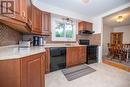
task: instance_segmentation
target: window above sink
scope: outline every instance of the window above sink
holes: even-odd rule
[[[51,22],[52,26],[51,25],[52,29],[52,41],[76,41],[76,34],[77,28],[77,24],[76,20],[71,19],[67,18],[63,18],[59,17],[61,18],[54,16],[52,16],[52,22],[51,20],[52,24]]]

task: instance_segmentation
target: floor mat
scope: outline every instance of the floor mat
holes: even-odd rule
[[[69,68],[65,69],[62,70],[63,74],[64,74],[68,81],[72,81],[73,80],[81,77],[89,74],[96,71],[96,70],[90,67],[85,64],[81,65]]]

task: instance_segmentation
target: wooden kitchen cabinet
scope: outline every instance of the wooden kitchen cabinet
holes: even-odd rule
[[[51,33],[51,14],[47,12],[42,12],[42,34],[45,35],[50,35]]]
[[[18,31],[23,32],[30,32],[30,29],[32,25],[32,21],[31,18],[32,20],[32,15],[31,11],[32,5],[31,0],[13,0],[14,2],[14,9],[11,10],[12,13],[13,11],[13,14],[2,14],[1,12],[1,15],[0,22],[5,24],[9,26]],[[3,0],[1,1],[5,1],[5,2],[7,1]],[[0,5],[2,5],[1,2]],[[6,9],[9,10],[10,11],[10,9]]]
[[[47,48],[46,50],[45,63],[45,73],[49,73],[50,71],[50,48]]]
[[[86,62],[86,55],[87,57],[86,52],[86,47],[82,47],[84,46],[80,47],[79,48],[79,58],[78,56],[79,59],[78,60],[79,64],[82,64]]]
[[[76,57],[75,59],[75,54],[77,58],[78,55],[77,52],[78,51],[74,49],[77,49],[74,47],[72,48],[67,48],[66,54],[67,52],[66,57],[66,66],[68,67],[76,65],[77,61],[77,59]]]
[[[5,24],[9,26],[18,31],[26,33],[30,33],[42,35],[50,35],[51,33],[51,14],[47,12],[44,12],[37,8],[36,6],[32,5],[31,0],[14,0],[14,4],[15,8],[14,6],[15,10],[14,8],[15,13],[13,14],[2,14],[0,15],[5,15],[0,18],[0,22]],[[6,0],[1,0],[4,1]],[[1,2],[0,4],[1,6]]]
[[[82,30],[88,30],[92,31],[93,27],[93,24],[89,22],[81,21],[83,22],[79,22],[78,27],[79,27],[79,31]]]
[[[32,8],[32,23],[33,21],[32,26],[32,33],[36,34],[45,35],[50,35],[51,33],[51,17],[50,13],[46,12],[44,12],[40,10],[34,6]]]
[[[45,64],[44,66],[45,62],[45,54],[37,54],[39,55],[35,55],[27,57],[21,59],[21,70],[22,72],[21,79],[23,79],[22,83],[22,87],[44,87],[44,82],[43,84],[44,80],[44,78]]]
[[[77,65],[82,64],[86,62],[86,47],[82,46],[78,46],[80,47],[71,47],[67,48],[66,54],[67,52],[66,57],[66,66],[69,67]]]
[[[41,54],[38,54],[26,57],[19,59],[6,60],[0,61],[0,87],[45,87],[45,78],[44,80],[45,68],[44,66],[45,62],[45,54],[43,53],[39,53]]]
[[[33,6],[32,7],[32,33],[39,34],[43,33],[42,32],[42,13],[37,7]]]
[[[20,75],[20,61],[18,60],[2,60],[4,61],[0,61],[0,87],[20,87],[20,78],[21,80]]]
[[[2,5],[1,11],[2,9],[1,15],[6,16],[4,17],[8,17],[11,18],[7,20],[9,21],[13,21],[10,19],[13,19],[17,21],[26,22],[27,22],[28,16],[28,10],[29,12],[28,8],[29,10],[31,3],[30,5],[31,1],[32,0],[13,0],[13,2],[11,2],[15,4],[13,5],[11,4],[11,6],[14,6],[11,8],[11,9],[7,7],[7,9],[6,6],[3,5],[6,4],[7,4],[8,7],[8,4],[10,4],[9,2],[6,2],[9,0],[1,0],[1,7]],[[6,12],[10,12],[10,14],[8,13]],[[6,9],[5,11],[5,7]]]
[[[23,21],[24,21],[24,17],[26,16],[25,13],[25,9],[23,7],[23,3],[25,3],[21,0],[14,0],[11,2],[6,2],[9,0],[1,0],[1,7],[2,5],[1,10],[1,15],[11,18],[16,20]],[[8,4],[11,4],[12,8],[5,7],[8,6]],[[7,4],[7,5],[5,5],[3,4]],[[6,10],[6,8],[7,8],[7,9]]]

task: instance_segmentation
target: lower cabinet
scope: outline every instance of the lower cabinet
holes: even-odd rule
[[[45,73],[49,73],[50,71],[50,49],[48,48],[46,49],[45,62]]]
[[[81,64],[86,63],[86,47],[84,46],[80,46],[78,47],[71,47],[67,48],[67,51],[66,54],[67,52],[66,57],[66,66],[69,67]]]
[[[81,64],[86,63],[86,62],[87,58],[86,60],[87,56],[86,53],[87,55],[86,51],[86,47],[84,46],[80,47],[78,49],[79,54],[78,59],[78,64]]]
[[[44,77],[45,73],[45,66],[44,68],[45,60],[45,54],[41,53],[39,54],[38,54],[22,58],[21,59],[9,60],[0,61],[0,87],[45,87],[45,81]]]
[[[18,60],[1,60],[0,63],[0,87],[22,87],[20,85],[21,81],[19,80],[21,80],[20,75],[21,75],[20,70],[21,72],[20,67],[20,61]]]
[[[45,64],[44,66],[45,62],[45,54],[40,54],[32,56],[31,56],[24,58],[21,59],[21,74],[22,72],[21,76],[22,82],[22,87],[44,87],[44,82],[43,84],[44,80],[44,76],[45,72],[44,73],[45,67],[44,68]]]

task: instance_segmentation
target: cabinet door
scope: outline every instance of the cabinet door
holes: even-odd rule
[[[66,60],[66,66],[68,67],[77,65],[79,60],[78,61],[79,56],[78,49],[77,47],[69,47],[71,48],[67,48],[67,50],[66,54],[67,52],[66,57],[67,55]]]
[[[44,57],[43,53],[41,54],[34,55],[24,58],[21,59],[21,66],[22,70],[21,68],[22,74],[22,87],[45,87],[44,84],[44,66],[45,60],[44,62]]]
[[[86,62],[86,47],[82,46],[83,47],[79,47],[79,53],[78,51],[79,55],[79,59],[77,60],[79,60],[79,64],[87,63]]]
[[[68,67],[77,65],[82,64],[86,62],[86,47],[69,47],[71,48],[67,48],[66,61],[66,66]]]
[[[123,40],[123,32],[115,32],[111,33],[111,44],[122,44]]]
[[[86,22],[86,29],[92,31],[93,27],[92,23]]]
[[[79,24],[78,23],[79,31],[82,30],[86,29],[86,23],[85,22],[81,22]]]
[[[79,22],[78,27],[79,27],[79,31],[82,30],[88,30],[92,31],[93,27],[93,24],[89,22],[81,21],[83,22]]]
[[[25,22],[26,16],[26,11],[25,6],[26,8],[25,4],[26,6],[26,0],[1,0],[1,6],[2,6],[1,10],[1,14],[6,17],[12,18],[19,21]]]
[[[4,61],[0,61],[0,87],[21,87],[20,84],[20,61],[18,60],[2,60]]]
[[[19,0],[20,2],[20,9],[21,21],[22,21],[29,24],[29,25],[33,25],[31,24],[32,22],[32,4],[31,0]]]
[[[47,49],[46,50],[45,63],[45,73],[49,73],[50,71],[50,49],[49,48]]]
[[[20,14],[19,16],[20,16],[19,20],[23,22],[27,23],[27,1],[30,1],[28,0],[18,0],[20,4],[19,7],[20,5],[20,12],[19,10]]]
[[[32,27],[32,32],[37,34],[41,34],[42,30],[41,31],[42,26],[41,22],[42,24],[42,13],[39,9],[34,6],[32,6],[32,15],[33,21],[32,19],[33,25],[32,24],[33,29]]]
[[[66,66],[69,67],[74,65],[74,60],[73,62],[74,57],[73,59],[74,55],[73,48],[67,48],[66,51]]]
[[[31,0],[27,0],[27,5],[26,3],[27,9],[27,20],[26,20],[28,25],[29,25],[30,28],[32,28],[32,19],[33,21],[32,16],[32,6],[33,6],[31,2]]]
[[[118,41],[117,39],[118,42],[116,43],[121,44],[122,44],[123,40],[123,33],[124,32],[118,34]]]
[[[50,13],[44,12],[42,12],[42,34],[45,35],[50,35],[51,29],[51,17]]]

